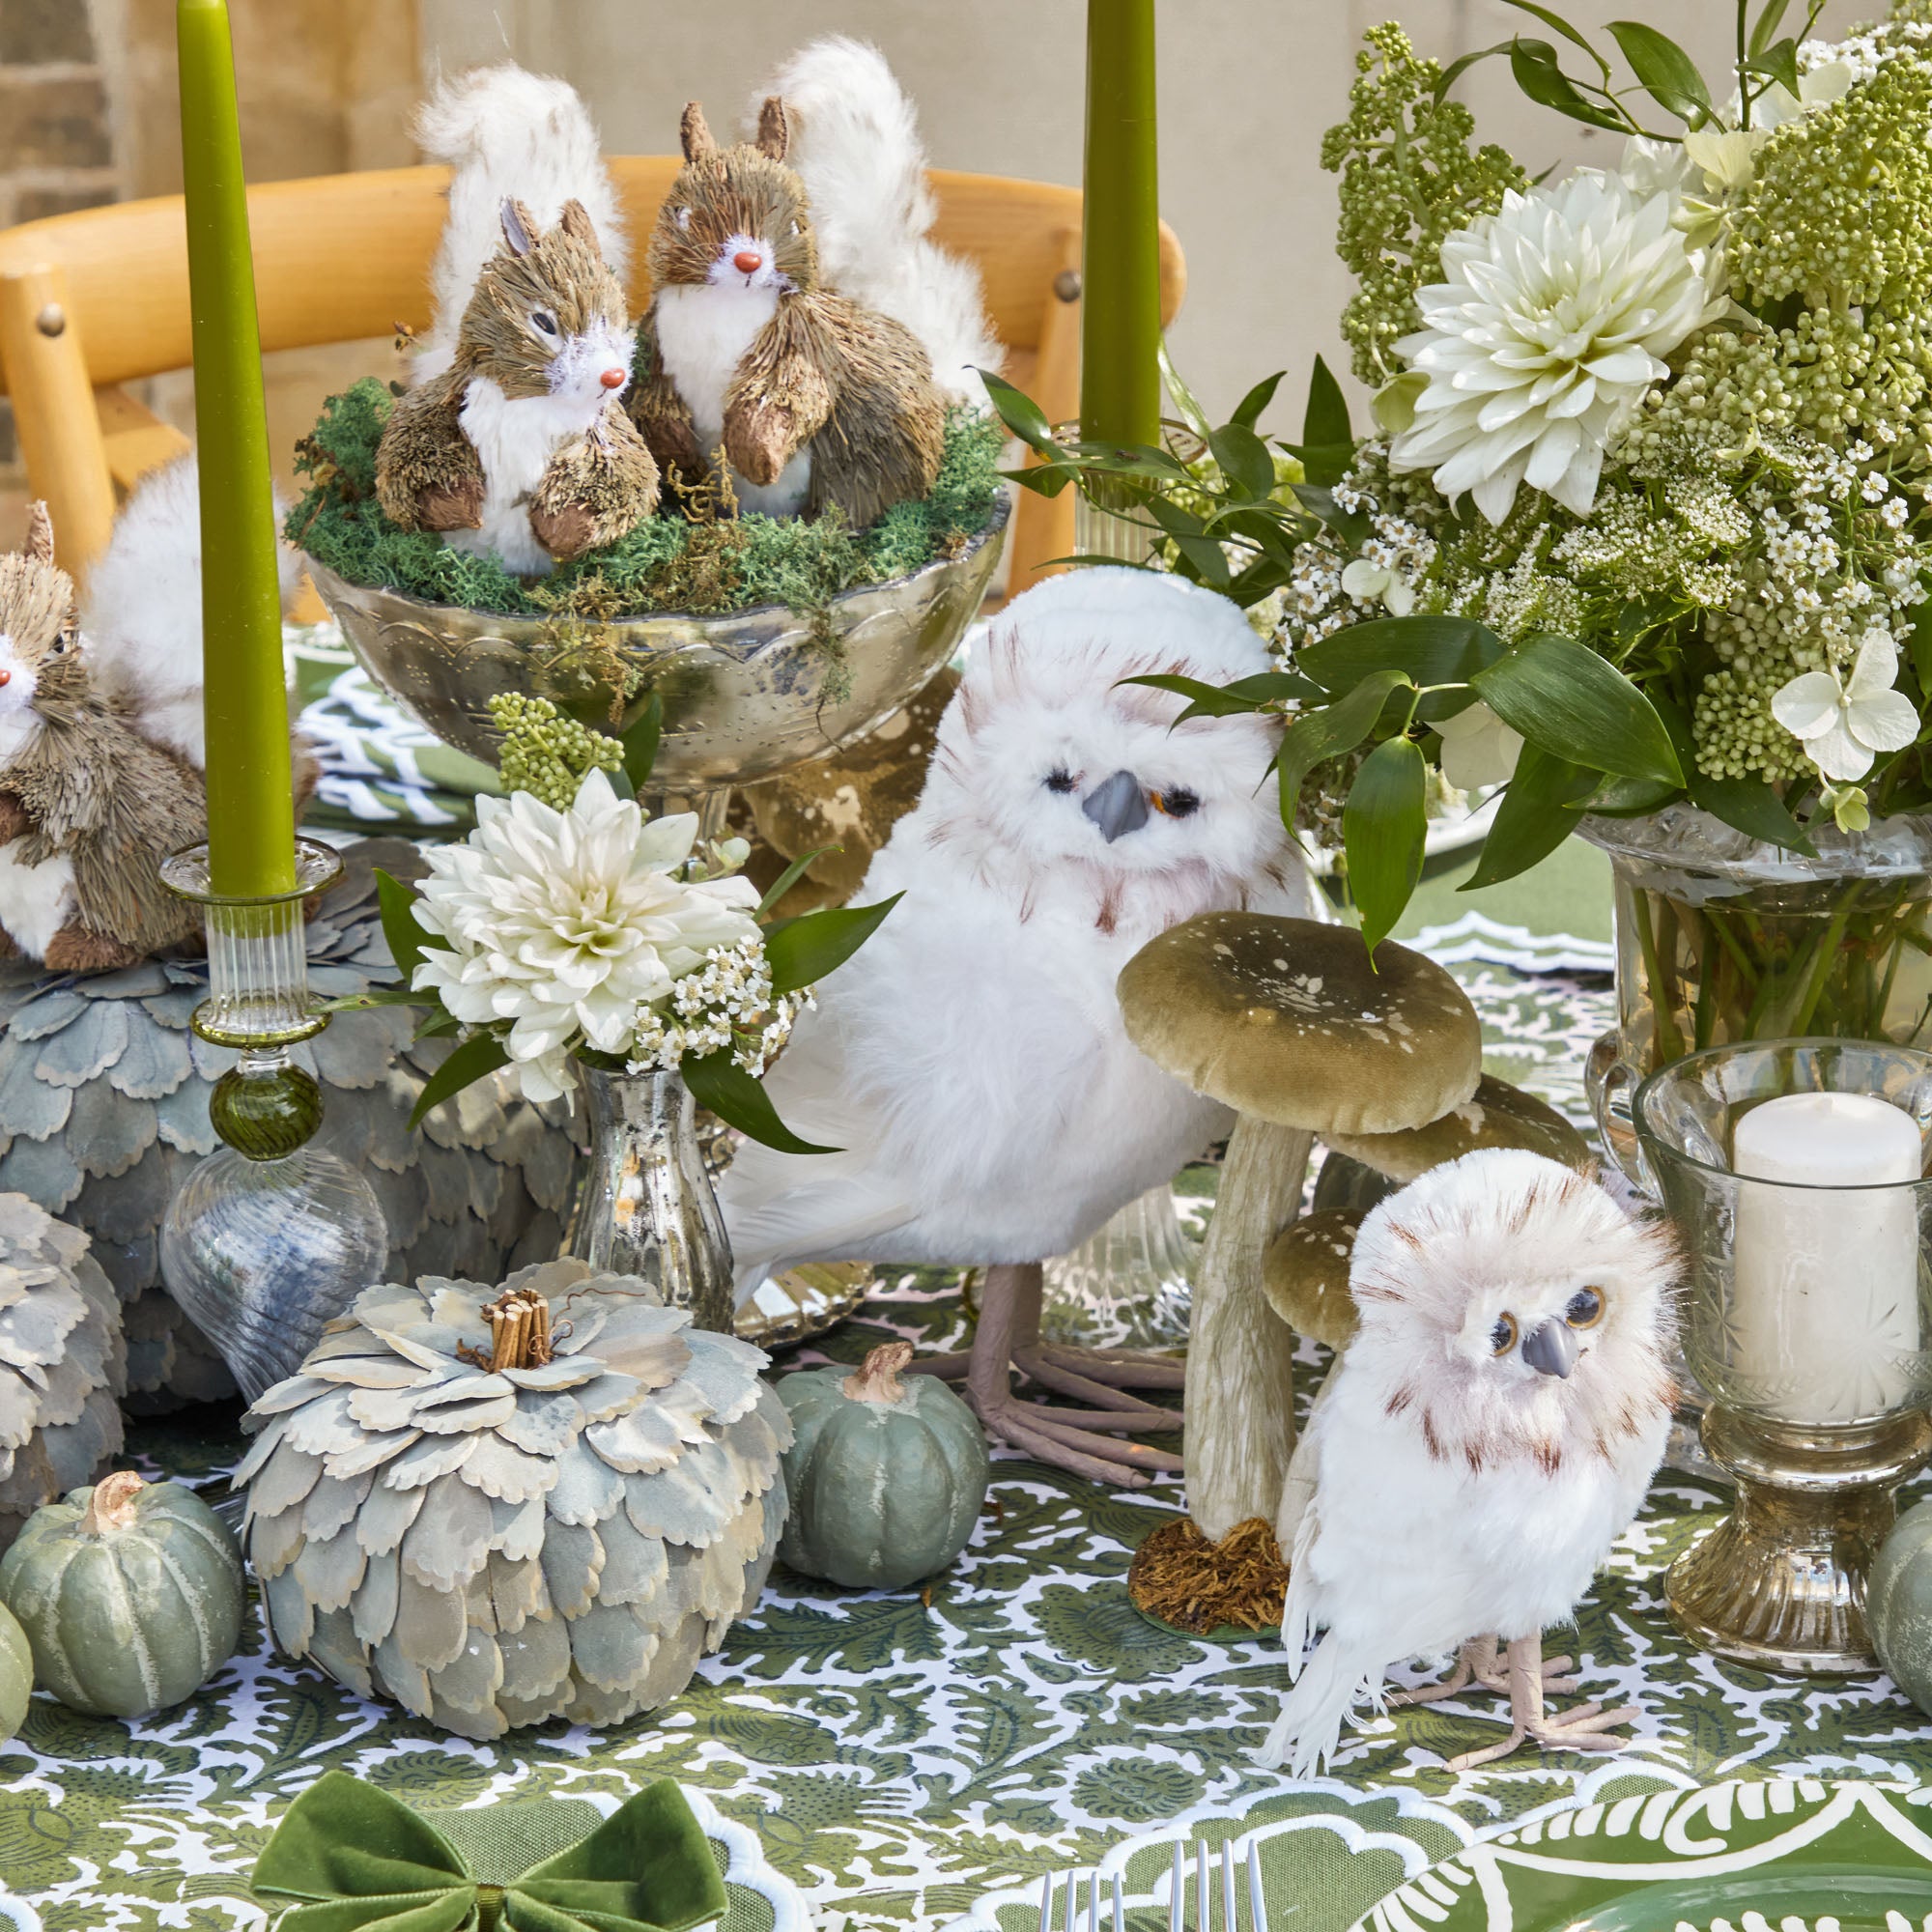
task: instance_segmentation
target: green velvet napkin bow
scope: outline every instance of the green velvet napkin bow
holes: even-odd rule
[[[607,1819],[580,1801],[556,1799],[441,1815],[443,1831],[384,1790],[331,1770],[293,1803],[256,1864],[252,1888],[263,1896],[296,1901],[277,1921],[277,1932],[680,1932],[723,1918],[728,1901],[710,1845],[678,1786],[666,1779],[636,1793]],[[450,1841],[454,1835],[469,1841],[468,1856]],[[582,1818],[597,1822],[583,1836]]]

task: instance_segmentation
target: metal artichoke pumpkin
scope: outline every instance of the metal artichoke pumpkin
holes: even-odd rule
[[[609,1725],[668,1701],[762,1590],[787,1509],[780,1460],[793,1434],[782,1404],[759,1376],[765,1355],[732,1337],[692,1330],[687,1313],[658,1306],[652,1285],[566,1259],[521,1270],[497,1293],[473,1282],[440,1279],[369,1289],[327,1332],[299,1374],[266,1393],[243,1421],[257,1438],[234,1478],[248,1489],[243,1531],[274,1642],[364,1695],[383,1694],[456,1734],[482,1739],[554,1718]]]
[[[131,1409],[150,1410],[233,1395],[234,1383],[216,1352],[162,1288],[156,1244],[167,1203],[194,1164],[218,1145],[209,1119],[209,1094],[236,1056],[190,1034],[189,1016],[208,992],[205,961],[158,958],[114,974],[65,977],[0,968],[0,1190],[15,1189],[89,1234],[98,1259],[124,1301]],[[413,1013],[392,1007],[341,1015],[306,1048],[326,1095],[325,1143],[370,1177],[388,1221],[392,1275],[473,1274],[491,1278],[560,1249],[577,1154],[562,1107],[532,1108],[500,1072],[473,1085],[412,1132],[407,1121],[423,1085],[451,1048],[447,1038],[412,1042]],[[373,872],[379,867],[408,879],[421,872],[420,855],[404,839],[375,839],[346,849],[343,880],[323,897],[307,935],[311,987],[325,998],[351,995],[396,977],[381,925]]]
[[[124,1432],[117,1398],[124,1392],[126,1360],[119,1300],[80,1232],[55,1220],[25,1196],[0,1193],[0,1551],[5,1551],[39,1506],[90,1481],[98,1467],[121,1450]]]

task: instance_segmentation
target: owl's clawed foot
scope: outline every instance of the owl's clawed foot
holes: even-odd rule
[[[1451,1675],[1434,1684],[1419,1686],[1391,1694],[1387,1701],[1391,1707],[1437,1703],[1458,1695],[1474,1685],[1499,1695],[1509,1695],[1510,1682],[1501,1659],[1499,1641],[1492,1635],[1472,1639],[1463,1646]],[[1566,1656],[1539,1661],[1544,1693],[1567,1693],[1579,1688],[1577,1680],[1566,1675],[1574,1666],[1574,1660]]]
[[[1570,1665],[1570,1659],[1543,1661],[1540,1635],[1512,1640],[1507,1649],[1506,1683],[1511,1701],[1511,1731],[1502,1743],[1449,1759],[1447,1768],[1460,1772],[1499,1760],[1529,1741],[1544,1748],[1606,1752],[1621,1749],[1626,1741],[1613,1732],[1641,1716],[1635,1707],[1604,1708],[1595,1700],[1555,1715],[1545,1712],[1545,1690],[1560,1688],[1548,1673]],[[1477,1645],[1464,1646],[1463,1661],[1470,1663],[1472,1678],[1476,1662],[1470,1655]],[[1494,1642],[1490,1640],[1490,1654],[1493,1661]]]
[[[1171,1434],[1183,1426],[1181,1413],[1123,1393],[1122,1386],[1180,1387],[1184,1373],[1178,1364],[1123,1351],[1087,1351],[1045,1345],[1038,1337],[1042,1268],[1037,1264],[993,1266],[988,1271],[971,1350],[914,1361],[912,1370],[965,1381],[965,1393],[989,1436],[1050,1464],[1114,1487],[1142,1488],[1157,1474],[1182,1471],[1181,1456],[1134,1442],[1107,1439],[1116,1433]],[[1015,1371],[1044,1389],[1088,1405],[1077,1408],[1021,1401],[1011,1390]]]

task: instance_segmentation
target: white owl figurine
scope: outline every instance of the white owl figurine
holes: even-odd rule
[[[1261,1757],[1303,1776],[1335,1752],[1344,1717],[1362,1698],[1382,1706],[1385,1672],[1406,1659],[1460,1651],[1455,1675],[1402,1699],[1429,1702],[1476,1683],[1510,1695],[1512,1725],[1506,1742],[1454,1760],[1458,1769],[1505,1755],[1527,1738],[1551,1748],[1616,1749],[1611,1728],[1636,1715],[1588,1704],[1557,1716],[1543,1703],[1568,1660],[1542,1661],[1542,1630],[1569,1619],[1609,1548],[1635,1515],[1664,1449],[1676,1392],[1669,1372],[1678,1257],[1665,1228],[1630,1218],[1601,1186],[1547,1157],[1512,1149],[1476,1152],[1433,1170],[1373,1209],[1355,1240],[1349,1283],[1360,1324],[1324,1388],[1301,1445],[1312,1466],[1313,1494],[1295,1524],[1282,1634],[1296,1679]],[[1307,1640],[1326,1630],[1311,1658],[1301,1662]]]
[[[1037,1341],[1038,1260],[1069,1249],[1231,1128],[1233,1114],[1165,1073],[1127,1039],[1114,987],[1122,968],[1149,939],[1201,911],[1234,908],[1313,917],[1317,895],[1264,782],[1280,724],[1260,716],[1176,722],[1186,700],[1123,680],[1162,672],[1220,685],[1268,668],[1266,649],[1230,601],[1167,576],[1119,567],[1065,573],[1025,591],[992,621],[941,721],[924,792],[875,857],[856,900],[906,895],[868,944],[822,987],[765,1083],[791,1129],[841,1152],[800,1157],[747,1144],[719,1188],[744,1295],[771,1269],[810,1261],[993,1264],[973,1353],[914,1366],[962,1377],[988,1431],[1041,1458],[1101,1480],[1133,1482],[1179,1460],[1107,1435],[1174,1428],[1178,1415],[1119,1393],[1121,1386],[1179,1387],[1177,1363],[1058,1349]],[[1085,1407],[1047,1407],[1011,1399],[1008,1364]]]

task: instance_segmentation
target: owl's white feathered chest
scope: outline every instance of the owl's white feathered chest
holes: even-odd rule
[[[694,287],[671,285],[661,290],[656,298],[655,327],[662,364],[693,416],[697,445],[709,463],[715,459],[722,443],[726,395],[739,367],[757,337],[774,317],[781,292],[776,286],[706,285]],[[732,486],[742,509],[776,516],[797,515],[803,510],[810,491],[811,461],[810,447],[800,450],[771,485],[753,485],[732,470]]]
[[[1552,1472],[1528,1454],[1509,1458],[1476,1474],[1452,1444],[1433,1451],[1412,1413],[1390,1417],[1385,1378],[1350,1353],[1335,1368],[1333,1390],[1310,1427],[1316,1437],[1316,1523],[1293,1590],[1319,1625],[1332,1627],[1348,1647],[1385,1665],[1417,1656],[1450,1651],[1472,1636],[1493,1634],[1508,1641],[1568,1619],[1614,1542],[1635,1513],[1662,1452],[1671,1417],[1662,1405],[1639,1433],[1618,1438],[1607,1458],[1592,1446],[1572,1449]]]

